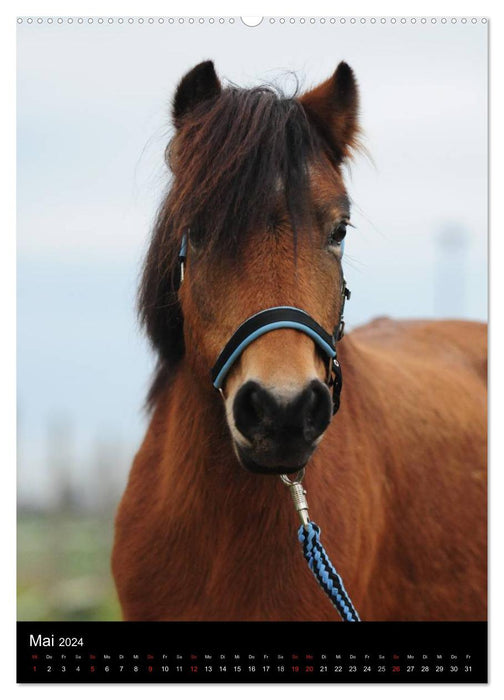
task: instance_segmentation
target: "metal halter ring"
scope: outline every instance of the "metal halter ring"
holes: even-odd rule
[[[292,480],[285,474],[280,474],[280,478],[285,485],[292,486],[297,484],[301,484],[305,475],[305,469],[304,467],[297,472],[295,476]]]

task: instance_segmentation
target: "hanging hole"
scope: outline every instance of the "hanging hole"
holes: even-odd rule
[[[252,16],[249,16],[245,17],[241,17],[241,20],[246,26],[251,27],[256,27],[262,22],[263,18],[262,16],[258,17]]]

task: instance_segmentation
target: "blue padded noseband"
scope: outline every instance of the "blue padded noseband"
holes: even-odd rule
[[[279,306],[263,310],[247,319],[244,323],[239,326],[220,354],[211,372],[213,386],[217,389],[222,388],[226,377],[233,364],[248,346],[259,337],[273,330],[284,328],[294,329],[302,332],[309,336],[330,359],[336,357],[336,351],[333,337],[322,328],[309,314],[298,308],[286,306]]]

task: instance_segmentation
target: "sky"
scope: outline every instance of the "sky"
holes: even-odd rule
[[[270,81],[292,89],[294,72],[307,90],[328,77],[341,59],[352,65],[360,87],[362,128],[368,156],[358,156],[347,173],[348,190],[353,202],[351,230],[345,246],[345,274],[353,296],[346,310],[347,329],[378,316],[487,319],[487,25],[480,23],[382,23],[319,22],[271,23],[267,17],[257,28],[246,27],[240,20],[189,25],[187,17],[184,22],[84,23],[18,24],[17,184],[18,300],[18,397],[19,491],[21,500],[34,503],[50,501],[57,474],[49,467],[53,440],[63,435],[68,458],[61,463],[72,481],[93,491],[100,476],[96,467],[101,453],[116,454],[117,483],[121,485],[147,425],[142,406],[154,360],[135,318],[135,296],[141,264],[155,212],[169,181],[162,154],[171,133],[169,110],[174,88],[184,73],[202,60],[213,59],[220,78],[246,87]]]

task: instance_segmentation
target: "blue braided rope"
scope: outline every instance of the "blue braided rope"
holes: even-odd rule
[[[326,593],[337,610],[343,621],[354,622],[359,622],[360,619],[345,589],[341,578],[332,565],[325,550],[320,541],[320,528],[313,522],[309,522],[306,526],[301,525],[298,532],[298,537],[303,547],[303,553],[311,570],[315,576],[319,584]]]

